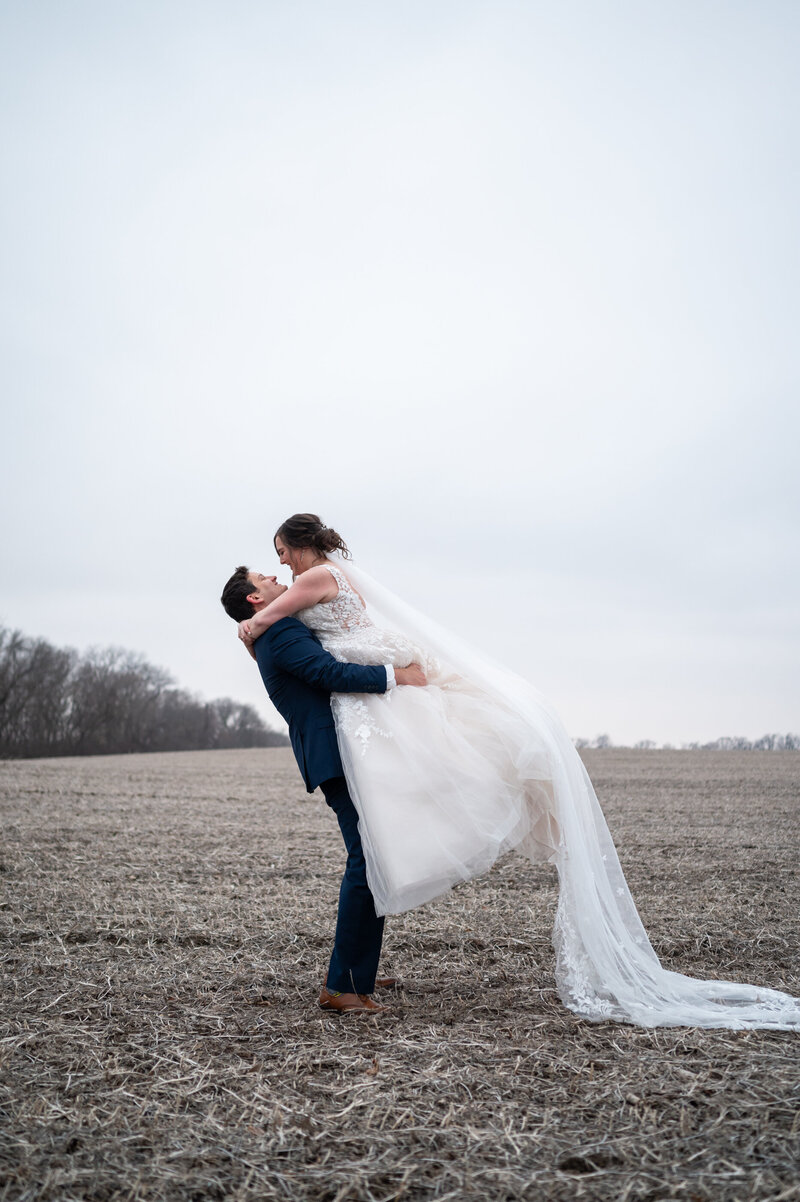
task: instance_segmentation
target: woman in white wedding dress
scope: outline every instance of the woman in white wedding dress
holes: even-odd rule
[[[781,992],[732,982],[704,981],[665,970],[652,949],[627,886],[608,828],[586,771],[557,715],[529,683],[487,660],[352,566],[343,539],[312,514],[297,514],[282,524],[273,540],[281,562],[291,567],[295,582],[286,593],[240,625],[240,636],[249,644],[275,622],[292,614],[312,629],[327,650],[343,663],[423,664],[429,682],[425,688],[396,688],[384,694],[332,694],[331,704],[349,791],[357,810],[368,879],[378,914],[399,914],[488,869],[500,855],[514,847],[533,860],[550,860],[559,870],[560,892],[554,927],[557,987],[564,1004],[584,1018],[627,1021],[642,1025],[800,1029],[800,1000]]]

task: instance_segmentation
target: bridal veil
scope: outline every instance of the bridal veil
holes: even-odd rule
[[[489,659],[422,614],[348,560],[345,572],[367,603],[372,618],[381,625],[398,631],[433,655],[447,672],[466,678],[486,696],[486,721],[491,724],[494,707],[516,712],[530,733],[530,757],[524,746],[517,749],[517,763],[523,779],[526,775],[526,757],[532,766],[528,783],[541,793],[542,761],[545,756],[557,833],[556,846],[549,856],[558,869],[560,889],[553,934],[558,994],[567,1007],[585,1019],[626,1021],[646,1027],[665,1026],[800,1029],[800,1000],[771,989],[725,981],[695,979],[663,968],[646,934],[624,876],[606,821],[586,770],[558,716],[532,685]],[[521,828],[517,848],[535,859],[543,858],[541,842]]]

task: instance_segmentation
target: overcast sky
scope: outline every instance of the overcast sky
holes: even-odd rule
[[[111,643],[140,651],[206,697],[229,695],[274,713],[217,597],[237,563],[276,571],[271,534],[286,515],[309,509],[340,530],[366,570],[534,681],[557,705],[572,735],[679,741],[800,729],[800,595],[798,437],[800,6],[792,0],[541,0],[325,3],[319,0],[18,1],[0,5],[3,442],[0,622],[79,648]]]

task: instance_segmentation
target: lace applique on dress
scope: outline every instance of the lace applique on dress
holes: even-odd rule
[[[331,706],[338,730],[353,739],[360,747],[360,754],[362,759],[366,754],[373,733],[389,740],[394,737],[391,731],[380,726],[364,701],[356,694],[335,693],[331,695]],[[389,703],[391,698],[391,691],[383,695],[382,699]]]
[[[320,603],[299,612],[295,615],[315,632],[327,646],[326,639],[346,639],[362,631],[375,630],[374,624],[369,616],[361,599],[342,572],[332,564],[325,564],[338,586],[337,595],[329,601]]]
[[[426,664],[428,660],[424,652],[399,633],[375,625],[357,593],[342,572],[332,564],[325,564],[338,585],[338,593],[332,600],[319,603],[297,613],[296,617],[311,629],[330,653],[341,662],[351,662],[365,665],[391,664],[395,667],[404,667],[414,661]]]
[[[341,571],[332,564],[326,564],[337,583],[338,591],[334,598],[299,612],[295,615],[317,635],[325,648],[339,661],[363,664],[391,664],[405,667],[413,657],[412,649],[406,640],[375,626],[358,594]],[[334,693],[331,697],[331,705],[338,728],[360,746],[362,758],[366,753],[372,736],[377,735],[387,739],[393,739],[392,731],[380,725],[372,709],[366,705],[359,694]],[[387,706],[391,704],[392,690],[378,697]]]

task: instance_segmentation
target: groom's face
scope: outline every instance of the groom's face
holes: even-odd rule
[[[276,576],[268,576],[255,571],[248,573],[248,578],[253,590],[248,594],[248,598],[257,610],[262,608],[287,591],[287,586],[278,582]]]

